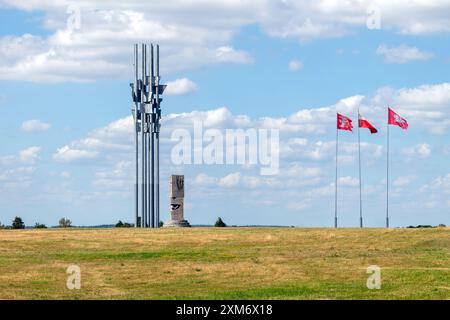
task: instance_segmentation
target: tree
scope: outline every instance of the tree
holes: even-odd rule
[[[222,217],[218,217],[218,218],[215,224],[215,227],[225,227],[227,226],[221,218]]]
[[[120,228],[124,227],[124,225],[122,221],[120,219],[117,224],[115,226],[116,228]]]
[[[12,229],[24,229],[25,227],[25,225],[21,218],[16,216],[12,223]]]
[[[5,227],[0,221],[0,229],[5,229]]]
[[[38,223],[36,223],[34,227],[36,229],[44,229],[48,227],[44,224]]]
[[[59,221],[59,227],[62,228],[67,228],[71,227],[72,223],[71,220],[68,219],[63,217]]]

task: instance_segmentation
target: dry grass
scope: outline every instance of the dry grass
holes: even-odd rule
[[[450,299],[450,228],[426,229],[337,229],[259,228],[193,228],[148,230],[136,229],[88,229],[0,230],[0,299],[227,299]],[[82,290],[67,290],[66,285],[66,267],[74,263],[81,267]],[[366,286],[366,268],[370,265],[379,265],[382,269],[382,290],[368,290]]]

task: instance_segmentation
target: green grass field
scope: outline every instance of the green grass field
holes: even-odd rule
[[[310,229],[288,228],[193,228],[189,229],[86,229],[0,230],[0,299],[450,299],[450,228],[420,229]],[[66,269],[71,263],[81,267],[81,290],[68,290],[66,286]],[[381,267],[382,286],[380,290],[369,290],[366,286],[367,275],[366,270],[369,265],[377,265]]]

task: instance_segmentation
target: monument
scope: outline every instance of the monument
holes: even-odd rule
[[[135,184],[134,188],[135,204],[135,227],[149,228],[158,228],[160,220],[160,189],[159,185],[160,173],[159,169],[160,149],[160,127],[162,94],[167,86],[160,83],[161,78],[159,71],[159,45],[152,45],[142,44],[139,53],[139,44],[134,44],[134,83],[130,84],[133,102],[132,113],[134,124],[135,168]]]
[[[169,182],[170,206],[170,213],[171,217],[170,220],[164,223],[164,227],[191,227],[188,221],[184,219],[184,175],[171,175]]]

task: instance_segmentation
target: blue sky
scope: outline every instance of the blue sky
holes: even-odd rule
[[[60,217],[67,216],[77,225],[99,224],[133,220],[133,160],[129,85],[132,80],[132,43],[143,42],[160,42],[163,81],[170,83],[163,104],[162,207],[162,220],[168,220],[167,182],[170,173],[186,174],[186,218],[194,224],[210,224],[220,215],[228,224],[273,224],[307,226],[332,226],[334,210],[334,172],[335,114],[337,110],[357,120],[357,107],[380,131],[376,136],[361,130],[365,225],[375,227],[384,225],[386,175],[386,107],[390,105],[411,123],[408,131],[391,127],[391,217],[393,226],[450,223],[450,145],[449,141],[450,119],[450,20],[444,13],[450,9],[450,2],[410,3],[403,1],[350,2],[345,7],[332,1],[253,1],[214,1],[198,3],[168,2],[162,5],[131,0],[127,9],[118,2],[85,1],[79,8],[81,25],[72,29],[67,26],[69,2],[25,1],[20,4],[0,0],[0,223],[8,223],[18,214],[29,225],[39,222],[54,226]],[[170,160],[171,133],[179,127],[192,127],[192,120],[202,120],[212,129],[242,128],[239,115],[244,115],[250,124],[244,128],[274,128],[280,130],[280,173],[273,177],[260,176],[258,167],[234,165],[174,165]],[[339,213],[341,225],[352,227],[359,223],[356,133],[341,132]],[[369,29],[365,23],[370,17],[366,10],[373,4],[380,14],[380,29]]]

